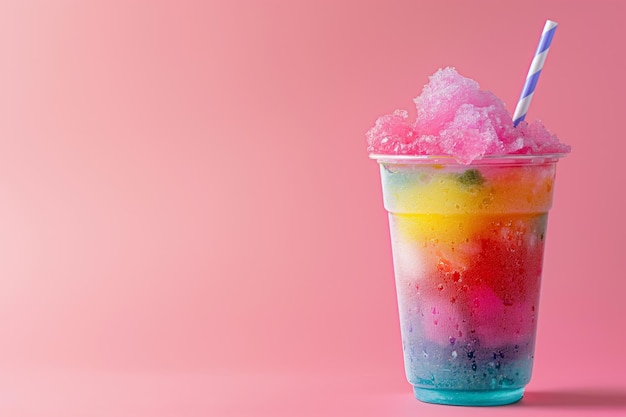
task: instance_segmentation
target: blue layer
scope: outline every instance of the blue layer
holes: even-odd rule
[[[404,339],[405,367],[407,378],[411,384],[419,388],[443,390],[464,391],[480,391],[513,390],[524,387],[530,380],[533,362],[533,354],[534,346],[530,343],[520,345],[506,346],[497,349],[483,348],[475,343],[457,344],[444,347],[424,341],[408,340]]]
[[[450,405],[469,406],[493,406],[510,404],[519,401],[522,397],[524,392],[523,388],[501,390],[481,391],[438,390],[436,389],[426,389],[414,387],[414,393],[416,398],[421,401],[430,403]]]

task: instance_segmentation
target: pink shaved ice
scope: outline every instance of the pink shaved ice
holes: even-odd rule
[[[523,121],[514,128],[511,116],[500,99],[490,92],[481,90],[476,82],[458,74],[456,70],[448,67],[437,71],[423,89],[421,95],[414,99],[417,109],[417,116],[414,122],[408,121],[408,113],[403,110],[397,110],[393,113],[379,117],[374,125],[366,134],[368,145],[367,151],[371,154],[402,155],[446,155],[453,156],[461,163],[467,164],[485,155],[570,153],[570,147],[562,143],[538,121],[529,124]]]

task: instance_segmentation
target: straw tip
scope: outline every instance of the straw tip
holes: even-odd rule
[[[550,28],[550,29],[555,27],[559,24],[556,22],[548,19],[547,21],[546,19],[546,28]]]

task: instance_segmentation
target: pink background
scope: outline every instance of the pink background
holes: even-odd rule
[[[170,415],[174,416],[387,415],[512,415],[565,414],[624,415],[626,404],[624,221],[624,136],[626,1],[498,1],[116,1],[0,1],[0,410],[3,415]],[[364,133],[379,115],[400,108],[412,109],[412,101],[434,70],[450,64],[502,98],[512,112],[546,18],[560,23],[527,119],[540,119],[575,150],[560,163],[554,207],[551,213],[534,376],[524,401],[509,408],[482,410],[431,406],[415,401],[404,378],[388,232],[376,164],[366,157]]]

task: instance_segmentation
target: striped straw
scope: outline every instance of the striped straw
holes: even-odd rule
[[[514,113],[513,120],[515,126],[524,119],[526,115],[531,102],[536,85],[547,56],[551,42],[558,23],[547,20],[544,28],[536,51],[527,76],[524,87]]]

